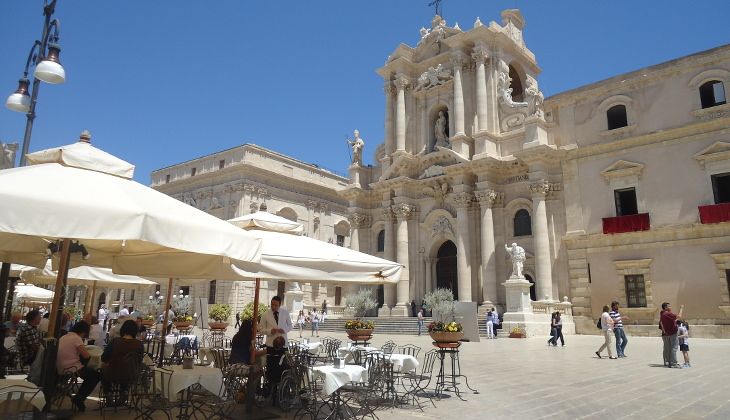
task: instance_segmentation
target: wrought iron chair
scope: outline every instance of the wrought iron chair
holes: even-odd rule
[[[168,420],[172,420],[173,416],[173,410],[181,408],[182,401],[177,399],[177,395],[171,395],[171,391],[170,384],[173,372],[163,368],[155,368],[145,367],[139,379],[135,384],[133,393],[135,402],[134,406],[137,413],[137,419],[152,420],[153,414],[159,411],[165,414]]]
[[[367,383],[351,383],[340,388],[341,393],[345,394],[343,400],[352,412],[352,417],[359,418],[371,417],[377,419],[375,411],[383,407],[385,401],[383,392],[386,386],[385,370],[387,362],[383,358],[378,359],[372,358],[373,362],[368,365]]]
[[[402,346],[398,346],[397,352],[400,354],[404,354],[412,356],[416,358],[417,358],[421,350],[421,347],[416,346],[412,344],[407,344]]]
[[[392,354],[396,348],[398,346],[392,341],[390,340],[381,346],[381,351],[385,354]]]
[[[99,407],[102,412],[106,409],[113,408],[115,412],[121,407],[126,407],[130,410],[134,407],[130,403],[131,388],[139,379],[142,369],[142,360],[138,353],[128,353],[123,358],[123,364],[128,367],[129,376],[127,381],[119,382],[110,382],[102,381],[102,385],[100,389],[99,400]]]
[[[18,385],[7,386],[0,389],[0,418],[10,420],[31,419],[35,418],[33,414],[36,410],[31,401],[42,396],[42,392],[39,388],[34,387],[29,384],[28,386]]]
[[[421,411],[424,409],[419,399],[419,396],[428,398],[434,407],[436,406],[427,390],[432,379],[434,363],[438,357],[438,351],[434,349],[425,353],[420,372],[407,372],[402,375],[402,381],[403,385],[406,389],[406,395],[411,398]]]
[[[225,375],[225,373],[229,367],[230,350],[225,349],[218,347],[210,350],[213,357],[215,367],[220,369]]]
[[[76,369],[68,369],[58,376],[56,382],[56,386],[51,404],[57,407],[61,407],[66,397],[70,398],[77,393],[79,388],[78,381],[78,375]]]

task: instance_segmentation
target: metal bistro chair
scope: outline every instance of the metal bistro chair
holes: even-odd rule
[[[108,408],[113,408],[115,412],[121,407],[126,407],[130,410],[134,407],[130,402],[130,397],[131,389],[138,380],[141,373],[142,365],[141,357],[136,353],[129,353],[123,356],[123,364],[128,367],[129,376],[125,382],[115,382],[105,383],[102,379],[102,384],[99,395],[99,407],[101,411]]]
[[[215,367],[220,369],[225,374],[229,367],[230,350],[218,347],[210,349],[213,359]]]
[[[8,420],[34,419],[35,407],[29,402],[38,397],[42,391],[34,387],[30,386],[16,385],[0,388],[0,418]]]
[[[76,369],[68,369],[58,376],[56,382],[56,386],[51,403],[53,405],[60,408],[63,404],[63,402],[66,397],[70,398],[77,393],[79,388],[78,381],[78,375]]]
[[[338,351],[341,344],[341,340],[332,339],[327,342],[324,349],[325,355],[325,362],[330,362],[328,361],[334,362],[334,358],[338,356]]]
[[[173,410],[181,408],[183,401],[176,399],[176,395],[170,395],[170,382],[172,377],[173,371],[162,368],[155,368],[145,367],[144,380],[138,381],[135,385],[136,404],[135,409],[138,414],[137,419],[153,420],[153,413],[160,411],[170,420],[173,418]]]
[[[427,390],[432,379],[433,367],[438,356],[438,351],[435,349],[425,353],[422,366],[420,372],[414,372],[404,373],[402,377],[403,386],[406,388],[406,395],[411,398],[422,412],[423,408],[418,397],[421,396],[426,396],[435,408],[435,405],[430,394]]]
[[[381,351],[385,354],[392,354],[394,350],[395,350],[397,346],[394,342],[389,340],[384,344],[381,347]]]
[[[386,361],[382,359],[372,358],[373,362],[367,367],[368,372],[367,381],[365,384],[353,383],[344,386],[340,388],[345,405],[351,412],[353,418],[360,418],[371,417],[378,420],[378,418],[375,412],[382,407],[385,401],[383,397],[383,391],[386,385],[384,372]]]
[[[400,354],[410,355],[411,356],[417,358],[421,350],[421,347],[416,346],[412,344],[405,344],[407,345],[400,346],[398,347],[397,352]]]

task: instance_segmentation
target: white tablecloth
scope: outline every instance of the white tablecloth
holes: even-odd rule
[[[16,337],[12,336],[10,336],[5,338],[4,343],[5,348],[7,349],[14,346],[16,342]]]
[[[175,343],[179,342],[183,338],[185,337],[189,339],[192,345],[197,340],[197,336],[193,335],[181,335],[175,336],[174,334],[170,334],[165,337],[165,356],[168,357],[173,354]]]
[[[338,349],[338,356],[345,358],[347,362],[351,362],[353,358],[352,353],[357,352],[355,351],[363,350],[367,352],[374,351],[380,351],[380,349],[376,347],[364,346],[357,346],[349,345],[347,346],[343,346]]]
[[[193,366],[193,369],[185,369],[180,365],[176,365],[165,368],[173,371],[169,386],[167,390],[169,400],[175,400],[179,399],[179,392],[197,383],[215,395],[219,395],[222,384],[222,373],[220,369],[201,366]],[[156,374],[160,375],[159,370],[156,370]]]
[[[320,350],[322,347],[322,343],[320,342],[312,342],[308,343],[300,343],[299,347],[311,354],[315,355],[319,354]]]
[[[351,382],[363,382],[367,380],[367,373],[366,369],[358,365],[346,365],[342,368],[337,368],[333,366],[320,366],[312,368],[312,376],[324,379],[324,384],[322,390],[322,395],[329,395],[336,391],[341,387]]]
[[[395,353],[385,358],[392,362],[394,370],[398,372],[409,372],[415,369],[419,366],[419,361],[414,357],[409,355],[403,354],[399,354]]]
[[[103,348],[99,346],[93,345],[86,345],[85,347],[90,356],[89,364],[87,365],[89,368],[96,369],[100,368],[102,364],[101,360],[101,356],[103,352]]]
[[[38,387],[32,383],[21,379],[0,379],[0,401],[5,400],[10,392],[16,392],[11,399],[20,399],[20,392],[25,392],[23,398],[39,410],[42,410],[46,403],[44,395]],[[30,394],[26,392],[34,392],[39,391],[34,394]]]

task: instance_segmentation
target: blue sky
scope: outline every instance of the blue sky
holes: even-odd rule
[[[305,1],[59,0],[55,17],[61,20],[61,60],[67,72],[67,84],[41,86],[30,151],[73,142],[84,128],[91,131],[95,145],[136,165],[136,180],[148,184],[150,171],[249,142],[343,173],[349,161],[345,139],[357,127],[366,142],[364,161],[372,164],[372,153],[383,138],[384,99],[381,79],[374,73],[400,42],[415,46],[421,26],[428,26],[434,13],[427,0]],[[730,1],[556,1],[444,0],[442,12],[450,27],[456,22],[464,29],[470,28],[478,15],[484,23],[501,20],[500,11],[519,7],[527,22],[524,38],[544,71],[538,80],[546,96],[671,59],[730,43]],[[41,36],[42,0],[1,0],[0,5],[0,91],[3,101],[16,87],[33,40]],[[21,143],[26,116],[1,108],[0,113],[0,141]]]

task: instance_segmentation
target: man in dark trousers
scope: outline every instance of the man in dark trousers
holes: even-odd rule
[[[241,324],[240,321],[240,312],[237,312],[236,315],[236,321],[235,328],[239,328]]]
[[[675,321],[682,318],[684,305],[681,305],[678,313],[674,314],[671,310],[671,305],[667,301],[661,304],[662,309],[660,315],[659,327],[662,332],[664,366],[671,368],[682,368],[677,362],[676,353],[678,344],[678,340],[677,336],[678,328]]]
[[[416,305],[415,300],[412,300],[410,306],[411,304],[411,315],[412,317],[416,317],[417,316],[416,309]]]

